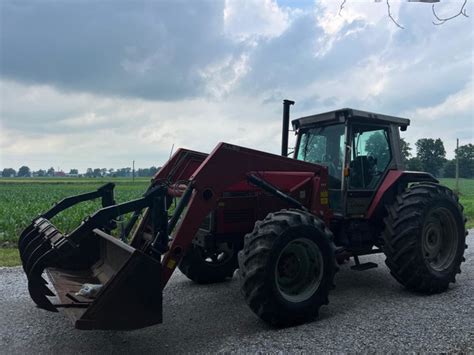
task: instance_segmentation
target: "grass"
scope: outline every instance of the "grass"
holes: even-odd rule
[[[68,179],[40,179],[21,179],[17,181],[13,179],[0,179],[0,246],[8,246],[15,243],[22,230],[38,215],[47,210],[56,202],[68,196],[74,195],[95,190],[107,181],[100,179],[79,179],[75,182]],[[52,222],[61,230],[68,233],[81,222],[83,218],[100,208],[100,201],[97,200],[76,205],[53,218]],[[148,179],[141,179],[134,182],[130,179],[115,179],[115,195],[117,202],[123,202],[140,197],[148,186]]]
[[[467,224],[467,228],[474,228],[474,179],[459,179],[459,195],[460,201],[464,208],[464,214],[468,219]],[[456,188],[455,183],[455,179],[440,179],[440,182],[445,185],[454,190]]]
[[[115,194],[117,202],[122,202],[140,197],[149,184],[149,178],[138,178],[134,180],[127,178],[77,178],[27,178],[23,179],[13,178],[0,178],[0,266],[11,266],[19,264],[18,254],[15,248],[18,236],[25,227],[39,214],[47,210],[56,202],[68,196],[95,190],[104,183],[111,181],[116,184]],[[67,233],[77,226],[83,218],[100,208],[100,203],[98,201],[84,203],[67,210],[52,219],[53,223],[61,230]],[[474,228],[474,179],[460,179],[459,188],[460,200],[464,207],[464,212],[468,219],[467,228]],[[453,189],[455,188],[455,179],[441,179],[441,183]]]
[[[7,248],[0,248],[0,267],[8,267],[20,265],[19,253],[17,249]]]

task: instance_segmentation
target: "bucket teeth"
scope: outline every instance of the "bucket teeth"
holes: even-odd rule
[[[55,296],[55,293],[51,291],[47,285],[47,281],[43,278],[41,277],[42,284],[39,284],[41,289],[41,292],[47,296]]]
[[[28,281],[28,288],[30,296],[35,303],[38,307],[39,308],[47,310],[53,312],[58,312],[57,308],[50,302],[43,290],[42,287],[46,287],[43,284],[34,282],[35,281]]]
[[[18,241],[18,248],[21,250],[24,246],[25,243],[27,243],[28,237],[29,234],[33,232],[35,228],[33,223],[29,225],[21,234]]]
[[[44,270],[48,265],[52,261],[57,258],[57,252],[53,249],[49,249],[44,253],[36,260],[27,274],[28,278],[28,290],[32,300],[36,303],[38,307],[49,311],[56,312],[58,311],[55,306],[51,303],[47,297],[48,296],[54,295],[45,284],[46,281],[41,276]]]
[[[38,232],[36,229],[32,228],[28,234],[24,237],[22,241],[19,242],[19,251],[22,262],[24,262],[24,258],[25,252],[26,247],[31,243],[31,241],[38,237]]]
[[[53,237],[59,237],[63,235],[46,219],[36,220],[32,225],[33,227],[30,232],[24,235],[19,251],[23,266],[24,271],[28,273],[32,266],[35,260],[48,250],[51,249],[51,242]],[[30,227],[26,228],[30,230]]]
[[[30,241],[20,253],[20,256],[22,260],[25,271],[26,271],[26,267],[28,263],[29,258],[39,246],[45,242],[45,239],[43,234],[39,233],[33,238],[32,237]]]
[[[55,296],[51,289],[47,286],[48,282],[41,276],[46,267],[53,266],[57,263],[59,256],[53,243],[64,236],[46,219],[40,217],[24,230],[20,237],[19,244],[19,250],[24,270],[28,278],[28,288],[30,295],[33,300],[40,308],[51,311],[57,312],[56,307],[49,301],[48,296]]]
[[[32,221],[32,223],[20,234],[18,242],[20,249],[27,238],[27,235],[33,230],[37,228],[39,224],[46,222],[47,220],[42,217],[39,217]]]
[[[41,226],[47,223],[49,224],[47,220],[43,218],[40,217],[32,222],[21,234],[19,238],[18,247],[20,251],[24,250],[27,244],[39,233],[38,230]]]
[[[29,275],[33,267],[37,261],[38,260],[51,249],[51,244],[48,242],[50,241],[46,241],[42,243],[28,256],[28,258],[25,265],[24,263],[25,268],[25,272]]]
[[[23,265],[25,262],[25,255],[28,255],[28,250],[30,252],[36,248],[35,244],[41,236],[46,229],[52,227],[54,228],[49,221],[43,218],[38,218],[29,226],[24,230],[20,237],[18,245],[21,261],[22,259]]]

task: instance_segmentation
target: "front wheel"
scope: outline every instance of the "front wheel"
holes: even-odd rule
[[[238,268],[237,255],[237,249],[234,242],[221,242],[210,248],[206,248],[193,244],[184,256],[180,263],[179,270],[191,280],[199,284],[218,283],[232,277],[234,272]]]
[[[465,220],[462,207],[459,203],[456,195],[446,187],[431,183],[420,183],[409,188],[397,198],[395,202],[388,209],[388,215],[385,220],[385,230],[383,234],[385,242],[384,250],[386,257],[386,263],[395,279],[409,289],[430,294],[445,291],[448,287],[450,282],[455,282],[456,274],[461,272],[460,265],[464,261],[465,239],[467,233],[465,229]]]
[[[335,262],[335,247],[332,241],[332,233],[325,227],[323,222],[310,214],[299,210],[284,210],[274,213],[270,213],[262,222],[257,222],[253,231],[245,237],[244,248],[239,254],[239,271],[242,292],[249,307],[263,320],[275,326],[286,326],[298,324],[314,319],[318,314],[319,308],[323,305],[328,304],[328,294],[333,285],[334,276],[337,269]]]

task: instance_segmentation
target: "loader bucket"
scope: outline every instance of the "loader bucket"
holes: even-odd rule
[[[48,235],[35,237],[44,241],[29,256],[24,253],[22,260],[28,259],[24,265],[29,281],[28,287],[32,298],[40,308],[55,311],[59,308],[70,318],[78,329],[115,329],[128,330],[141,328],[162,322],[162,302],[161,265],[159,261],[134,248],[99,229],[94,229],[81,245],[79,251],[69,260],[59,260],[50,267],[46,256],[54,254],[54,249],[41,248],[48,243],[48,236],[60,234],[54,227],[46,226],[47,222],[42,221],[40,229],[46,229]],[[46,281],[41,277],[43,260],[47,266],[44,270],[56,292],[59,303],[53,304],[45,297],[53,294],[46,285]],[[100,290],[93,298],[78,294],[85,284],[101,285]],[[36,258],[35,253],[44,255],[34,262],[30,260]],[[58,255],[53,255],[52,260]]]
[[[95,191],[65,198],[35,219],[20,235],[18,246],[23,267],[28,279],[28,290],[32,299],[38,307],[56,313],[60,308],[70,318],[78,329],[137,329],[162,322],[162,281],[161,254],[155,247],[136,249],[107,233],[116,226],[115,220],[124,214],[133,212],[135,216],[148,207],[154,210],[161,219],[162,230],[153,230],[157,248],[168,242],[167,223],[168,216],[165,207],[166,185],[151,186],[141,198],[118,204],[113,200],[113,183],[104,185]],[[101,197],[103,208],[84,219],[78,227],[68,234],[62,233],[49,220],[62,211],[78,203]],[[43,274],[47,275],[53,287],[49,288]],[[95,291],[89,293],[86,289]]]

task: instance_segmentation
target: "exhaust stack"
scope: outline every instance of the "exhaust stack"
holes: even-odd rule
[[[281,155],[285,157],[289,156],[288,155],[288,140],[289,128],[290,110],[290,106],[295,104],[295,102],[290,100],[285,99],[284,101],[283,99],[283,117],[282,134],[282,138]]]

